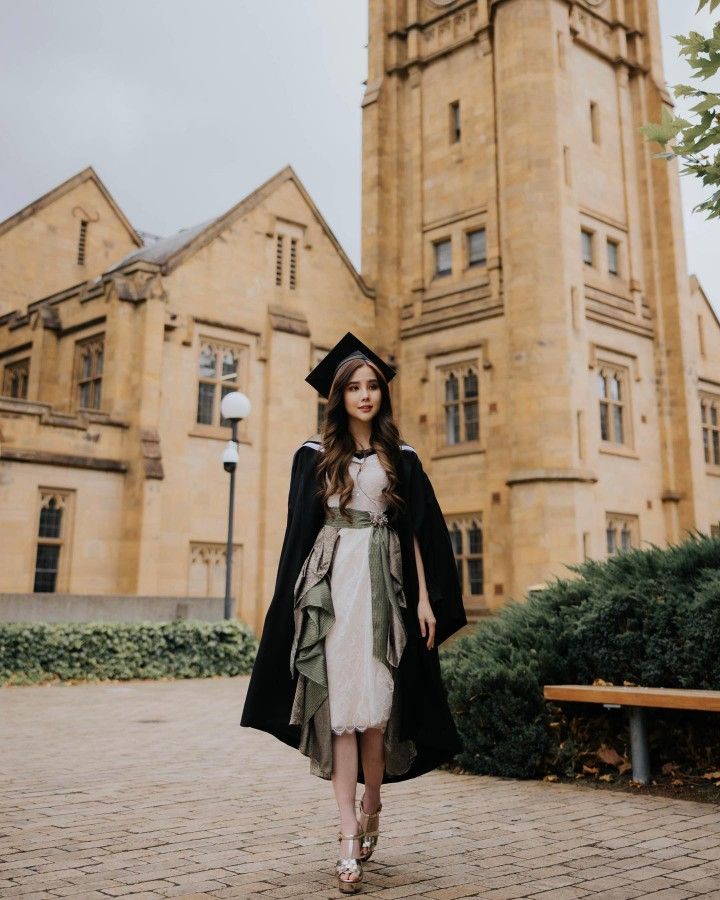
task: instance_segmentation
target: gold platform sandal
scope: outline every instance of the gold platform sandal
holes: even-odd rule
[[[338,886],[341,893],[346,894],[353,894],[358,892],[362,889],[363,873],[361,860],[350,855],[351,856],[345,858],[341,857],[336,864],[336,870],[338,878]],[[364,838],[364,834],[361,830],[360,832],[351,836],[344,836],[340,831],[337,838],[341,843],[341,854],[342,852],[342,842],[348,840],[351,854],[353,842]],[[344,880],[341,876],[350,874],[359,876],[356,880]]]
[[[380,803],[376,811],[369,814],[364,811],[363,806],[363,802],[361,799],[358,806],[360,826],[364,833],[363,839],[361,843],[360,854],[361,861],[364,862],[370,859],[377,845],[379,830],[379,815],[382,809],[382,803]]]

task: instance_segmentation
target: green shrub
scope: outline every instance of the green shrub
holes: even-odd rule
[[[171,622],[91,623],[0,623],[0,684],[28,684],[52,680],[80,680],[184,678],[247,674],[251,670],[257,647],[253,634],[245,624],[234,620],[212,623],[192,620]]]
[[[570,568],[578,578],[556,580],[523,603],[511,603],[491,619],[481,622],[473,633],[461,638],[441,654],[443,676],[464,749],[455,761],[471,772],[530,778],[551,770],[566,774],[578,768],[590,734],[578,722],[553,720],[542,696],[545,683],[592,684],[597,678],[619,685],[625,681],[644,686],[720,689],[720,539],[693,533],[685,543],[676,546],[627,551],[604,561],[589,561]],[[684,752],[698,760],[712,757],[717,744],[706,734],[718,733],[717,722],[707,723],[707,716],[682,713],[670,716],[658,715],[654,732],[651,726],[651,744],[662,744],[662,729],[670,723],[679,736],[681,720],[687,724],[687,738],[674,743],[665,758]],[[600,707],[573,706],[572,713],[594,718],[593,740],[597,740],[609,715]],[[625,717],[614,716],[608,740],[627,741]]]

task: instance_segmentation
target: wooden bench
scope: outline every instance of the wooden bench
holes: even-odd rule
[[[546,700],[602,704],[608,708],[627,707],[629,712],[632,772],[634,781],[647,784],[650,775],[649,752],[645,716],[645,708],[681,709],[712,712],[720,712],[720,691],[707,690],[583,685],[545,685],[544,696]]]

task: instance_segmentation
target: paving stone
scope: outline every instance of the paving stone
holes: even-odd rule
[[[337,815],[330,784],[310,775],[306,758],[266,735],[238,727],[247,678],[133,682],[131,692],[112,692],[104,685],[3,688],[3,715],[9,726],[2,766],[14,774],[0,786],[5,836],[0,839],[0,897],[80,897],[87,900],[126,896],[141,900],[169,897],[259,900],[334,900],[338,895],[335,874]],[[414,897],[430,900],[582,900],[678,900],[720,897],[720,810],[705,804],[595,790],[588,787],[451,774],[440,769],[421,778],[384,787],[379,849],[365,868],[364,896],[398,900]],[[140,720],[162,719],[149,727]]]

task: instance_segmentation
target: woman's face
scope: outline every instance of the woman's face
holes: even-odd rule
[[[370,366],[363,364],[354,371],[344,391],[344,403],[346,411],[350,417],[363,421],[370,421],[380,410],[382,395],[377,375]]]

